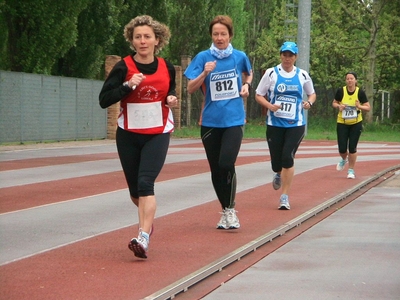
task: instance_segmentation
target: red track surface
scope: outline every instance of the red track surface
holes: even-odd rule
[[[292,187],[290,211],[277,211],[277,203],[280,193],[274,190],[270,184],[238,193],[236,199],[238,214],[242,227],[238,230],[216,230],[215,225],[219,218],[219,204],[215,201],[155,219],[155,233],[152,238],[147,260],[136,259],[128,249],[128,241],[137,230],[135,226],[111,232],[11,263],[1,266],[0,271],[1,299],[141,299],[165,287],[240,247],[325,201],[399,162],[384,159],[378,163],[357,162],[357,177],[354,181],[346,179],[343,172],[336,172],[334,165],[316,169],[296,175]],[[0,211],[1,213],[127,188],[121,171],[111,173],[0,189],[1,201]],[[262,247],[264,251],[257,251],[227,268],[204,283],[203,288],[195,287],[192,294],[188,292],[179,296],[185,299],[198,298],[244,269],[303,231],[321,218],[335,210],[331,209],[287,234]],[[7,170],[101,159],[113,159],[117,157],[115,153],[84,156],[72,156],[32,160],[25,160],[0,163],[0,170]],[[158,181],[200,173],[208,172],[208,164],[204,159],[182,163],[166,164]],[[270,169],[267,152],[265,156],[238,157],[237,165],[260,162]],[[315,142],[315,146],[335,143]],[[200,143],[187,147],[201,147]],[[63,193],[58,192],[62,187]],[[363,155],[369,154],[363,151]]]

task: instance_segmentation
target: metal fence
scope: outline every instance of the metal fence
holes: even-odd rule
[[[36,142],[70,140],[102,139],[107,137],[107,110],[101,109],[99,105],[98,96],[104,81],[72,78],[4,71],[0,71],[0,143],[22,142]]]

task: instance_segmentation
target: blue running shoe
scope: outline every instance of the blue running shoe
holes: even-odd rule
[[[282,210],[290,210],[290,206],[288,198],[288,195],[284,194],[282,194],[280,198],[280,204],[279,209]]]
[[[347,178],[350,179],[355,179],[355,174],[353,169],[349,169],[348,172]]]
[[[347,163],[347,159],[341,159],[341,160],[337,165],[336,167],[337,171],[341,171],[343,170],[346,163]]]

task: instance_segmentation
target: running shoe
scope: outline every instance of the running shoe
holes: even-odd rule
[[[133,238],[130,242],[128,246],[131,251],[133,252],[136,257],[143,258],[147,258],[147,254],[149,241],[145,238],[142,235],[140,231],[139,234],[138,238]]]
[[[355,179],[355,174],[353,169],[349,169],[348,172],[347,178],[350,179]]]
[[[240,225],[239,220],[236,214],[236,210],[233,208],[227,208],[225,209],[226,219],[226,229],[236,229],[240,228]]]
[[[346,163],[347,163],[347,159],[341,159],[341,160],[337,165],[336,167],[337,171],[341,171],[343,170]]]
[[[218,221],[217,226],[216,228],[219,229],[228,229],[226,221],[227,217],[226,209],[225,211],[224,209],[221,213],[221,217],[219,223]]]
[[[282,210],[290,210],[290,206],[289,202],[288,195],[284,194],[282,194],[280,198],[280,204],[279,209]]]
[[[278,173],[276,173],[273,177],[273,182],[272,180],[273,187],[276,191],[277,190],[281,187],[281,175]]]

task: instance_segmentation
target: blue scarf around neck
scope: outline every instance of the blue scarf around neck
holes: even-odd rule
[[[228,57],[232,54],[233,50],[233,47],[230,42],[228,46],[226,49],[221,50],[219,49],[212,43],[211,47],[210,48],[211,54],[215,57],[219,59],[222,59]]]

